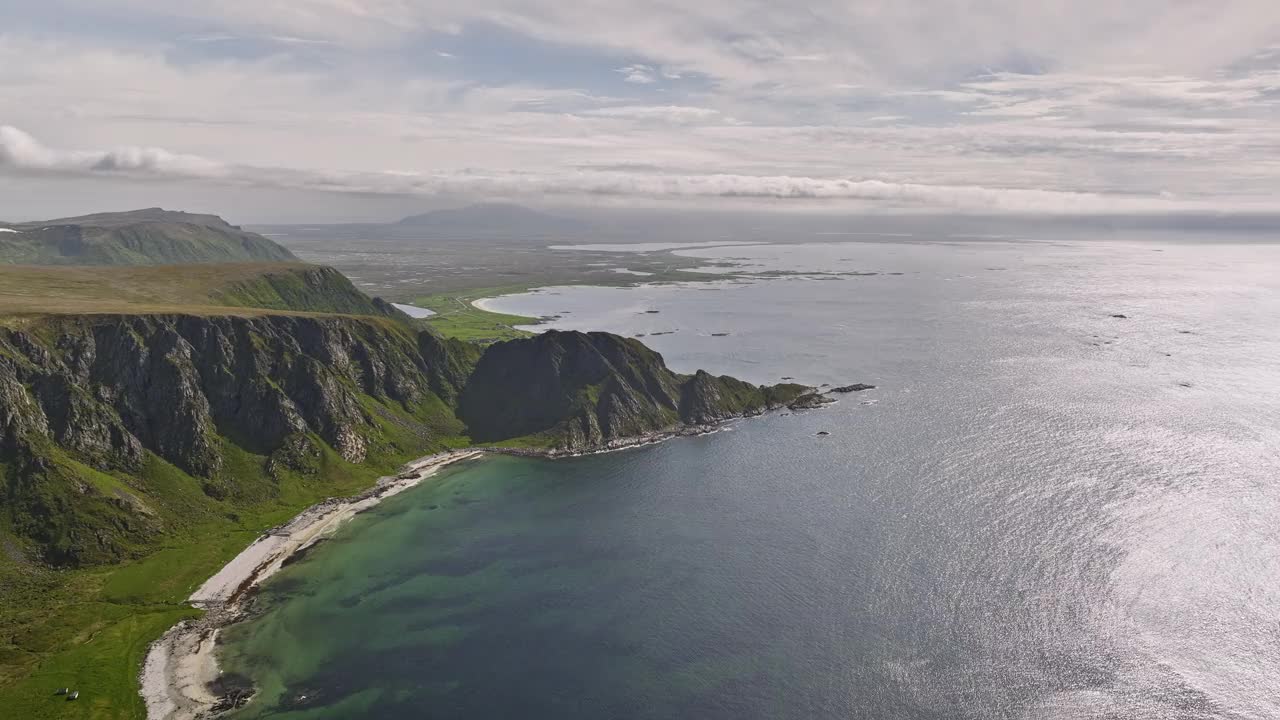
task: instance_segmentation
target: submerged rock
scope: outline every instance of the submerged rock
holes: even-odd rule
[[[798,397],[787,405],[788,409],[795,410],[815,409],[834,402],[834,400],[816,392],[809,392]]]
[[[831,392],[844,393],[859,392],[876,388],[875,385],[859,383],[832,388]]]

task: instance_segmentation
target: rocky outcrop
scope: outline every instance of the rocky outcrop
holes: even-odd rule
[[[362,395],[411,408],[435,392],[454,397],[466,379],[466,365],[429,366],[421,351],[427,349],[435,361],[448,356],[446,342],[432,335],[356,318],[152,316],[52,320],[41,332],[57,334],[53,348],[39,341],[37,334],[20,329],[0,331],[0,346],[13,359],[8,374],[32,387],[28,398],[40,407],[58,444],[87,456],[99,456],[104,467],[127,467],[136,463],[142,447],[195,476],[212,476],[220,469],[219,437],[230,437],[256,452],[270,452],[292,434],[314,432],[352,462],[364,459],[359,430],[373,422],[360,400]]]
[[[242,479],[226,466],[229,446],[270,459],[267,471],[304,470],[316,461],[316,440],[329,446],[348,462],[364,462],[384,423],[393,421],[425,448],[435,441],[441,423],[454,422],[445,404],[459,393],[467,378],[469,349],[453,359],[449,341],[384,320],[340,316],[320,317],[276,316],[126,316],[54,317],[0,330],[0,473],[7,474],[7,499],[0,509],[10,512],[12,526],[105,499],[99,485],[116,485],[116,480],[93,481],[84,473],[99,472],[147,491],[137,477],[148,457],[158,458],[197,480],[203,493],[219,498],[233,495]],[[119,533],[114,518],[101,531],[108,547],[33,534],[47,542],[62,542],[59,558],[79,561],[123,554],[130,532]],[[423,406],[448,414],[441,422],[426,422]],[[81,518],[87,526],[102,525],[92,518]],[[124,489],[115,499],[135,494]]]
[[[875,389],[875,385],[859,383],[849,385],[836,387],[832,388],[830,392],[837,393],[847,393],[860,392],[868,390]]]
[[[702,372],[687,376],[669,371],[660,355],[636,341],[604,333],[553,332],[481,348],[440,337],[390,318],[302,315],[217,316],[193,315],[50,316],[0,328],[0,477],[4,480],[6,524],[48,561],[76,565],[128,557],[203,498],[229,506],[270,498],[284,476],[312,476],[327,453],[351,464],[444,447],[465,434],[477,442],[544,448],[560,454],[593,450],[695,429],[790,403],[812,389],[797,385],[763,387]]]
[[[482,355],[460,400],[459,413],[474,439],[484,442],[533,437],[552,448],[578,451],[609,446],[619,439],[675,430],[683,426],[704,425],[777,408],[808,389],[794,384],[762,388],[728,377],[716,377],[701,371],[691,376],[670,372],[660,355],[637,341],[606,333],[548,331],[536,337],[495,344]]]
[[[815,392],[806,392],[791,400],[787,405],[788,409],[795,411],[802,410],[817,409],[836,401],[819,393]]]

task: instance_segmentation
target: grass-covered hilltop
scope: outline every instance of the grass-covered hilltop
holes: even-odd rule
[[[109,213],[25,223],[0,223],[0,263],[51,265],[148,265],[192,263],[297,261],[292,253],[261,235],[243,230],[216,216],[151,208],[129,212]]]
[[[809,390],[796,384],[763,388],[725,377],[677,374],[640,342],[604,333],[553,332],[484,346],[446,337],[363,294],[334,269],[295,263],[221,263],[144,267],[0,266],[0,648],[0,715],[7,717],[143,718],[146,713],[137,692],[137,669],[148,644],[179,619],[196,613],[182,601],[207,577],[261,533],[322,498],[359,492],[403,462],[430,452],[474,445],[502,446],[552,454],[591,450],[766,410],[792,401]],[[148,228],[147,257],[160,258],[188,241],[187,229],[169,238],[165,222]],[[72,685],[82,693],[75,704],[53,699],[53,690]]]

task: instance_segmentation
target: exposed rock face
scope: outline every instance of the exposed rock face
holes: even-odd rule
[[[830,392],[841,393],[847,393],[858,392],[875,389],[875,385],[859,383],[832,388]]]
[[[459,414],[476,440],[487,442],[536,435],[548,439],[550,446],[583,451],[622,438],[672,430],[684,425],[700,425],[751,414],[782,405],[807,388],[786,385],[762,388],[727,377],[715,377],[701,371],[691,377],[669,371],[660,355],[634,340],[610,334],[549,331],[533,338],[497,343],[484,352],[460,400]]]
[[[836,401],[816,392],[807,392],[790,401],[787,406],[789,410],[797,410],[816,409]]]
[[[123,316],[56,322],[57,341],[52,349],[24,330],[0,330],[0,351],[6,354],[5,378],[32,387],[20,393],[45,416],[46,433],[67,449],[98,459],[103,467],[132,467],[144,448],[195,476],[211,476],[220,469],[219,434],[242,440],[257,451],[271,451],[296,432],[314,432],[352,461],[363,459],[362,447],[350,431],[370,423],[357,395],[361,394],[412,405],[434,391],[453,397],[465,380],[465,367],[429,368],[419,349],[426,347],[438,357],[446,355],[443,341],[423,332],[420,338],[355,318],[144,316]]]
[[[554,332],[479,349],[387,318],[324,316],[101,315],[48,317],[0,328],[0,477],[6,485],[0,520],[48,561],[71,565],[116,560],[135,553],[191,502],[227,502],[210,512],[225,512],[243,498],[270,498],[285,472],[310,476],[328,448],[348,462],[359,463],[390,442],[401,453],[442,446],[441,427],[481,442],[510,440],[558,450],[585,451],[626,439],[707,424],[784,405],[811,389],[792,384],[762,388],[732,378],[671,373],[659,355],[637,341],[603,333]]]
[[[264,317],[140,316],[53,317],[21,328],[0,328],[0,472],[8,475],[7,510],[14,526],[26,526],[28,538],[59,546],[50,556],[54,561],[91,561],[124,553],[119,542],[61,535],[51,519],[86,510],[83,525],[115,528],[105,535],[121,538],[112,497],[99,492],[78,467],[125,476],[137,474],[151,454],[201,481],[204,493],[222,498],[241,480],[224,468],[228,442],[257,455],[271,456],[271,468],[302,468],[317,455],[310,438],[317,437],[350,462],[363,462],[376,421],[364,398],[406,410],[399,422],[412,423],[412,409],[426,401],[456,397],[466,379],[470,349],[458,349],[459,358],[451,357],[450,342],[385,321],[345,317]],[[426,427],[413,427],[427,445],[430,438]],[[130,492],[121,490],[114,499],[125,500]]]

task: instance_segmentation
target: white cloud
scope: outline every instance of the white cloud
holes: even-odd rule
[[[638,84],[652,84],[657,82],[658,78],[658,72],[653,68],[646,65],[634,64],[623,67],[617,68],[616,71],[624,76],[624,81],[629,83]]]
[[[226,177],[228,173],[225,165],[202,157],[173,153],[163,149],[150,147],[126,147],[96,151],[55,150],[45,146],[27,133],[12,126],[0,125],[0,168],[21,171],[42,171],[78,174],[108,174],[112,173],[183,178],[214,179]]]
[[[809,0],[800,6],[757,0],[548,2],[544,0],[317,0],[174,3],[157,0],[50,0],[65,18],[85,10],[116,15],[121,27],[175,28],[156,37],[72,34],[55,25],[0,34],[0,124],[39,132],[44,144],[13,134],[0,147],[0,172],[197,178],[270,187],[425,193],[443,189],[681,198],[762,197],[1013,210],[1036,207],[1108,212],[1119,205],[1244,207],[1272,202],[1280,172],[1280,18],[1270,0],[1083,2],[1067,0],[922,0],[915,2]],[[520,57],[549,60],[505,63],[490,34],[471,47],[477,27],[517,36]],[[611,175],[581,168],[641,167],[646,171]],[[266,40],[256,56],[231,40]],[[448,52],[435,50],[439,33],[449,33]],[[457,62],[420,62],[423,55]]]
[[[941,185],[852,178],[720,173],[682,174],[590,169],[536,173],[530,172],[464,170],[448,173],[308,171],[226,164],[154,148],[131,148],[103,151],[50,149],[19,129],[0,125],[0,168],[75,176],[121,173],[150,178],[198,179],[229,184],[355,194],[432,195],[442,193],[501,196],[546,196],[575,197],[606,196],[688,200],[724,198],[797,200],[834,202],[859,201],[895,208],[940,209],[973,212],[1049,213],[1061,214],[1137,213],[1224,209],[1280,211],[1280,202],[1251,202],[1225,208],[1219,203],[1179,199],[1167,192],[1144,196],[977,186]]]
[[[654,120],[658,120],[676,123],[686,123],[710,120],[719,116],[720,112],[714,109],[709,108],[682,106],[639,106],[630,105],[624,106],[607,107],[584,111],[586,115],[602,117]]]

